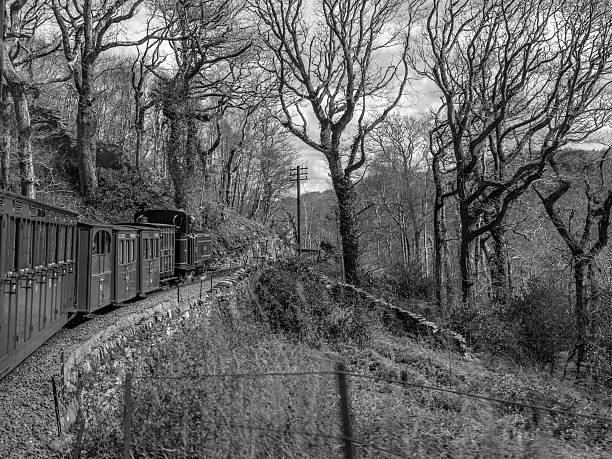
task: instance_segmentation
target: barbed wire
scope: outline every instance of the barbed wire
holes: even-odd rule
[[[353,438],[336,435],[327,434],[320,432],[309,432],[305,430],[285,429],[277,429],[269,427],[256,426],[251,424],[223,423],[218,423],[210,421],[200,421],[199,425],[210,425],[221,428],[225,427],[248,430],[252,430],[272,433],[286,435],[291,434],[309,437],[317,437],[330,439],[340,441],[344,441],[348,440],[354,444],[363,448],[368,448],[390,454],[394,456],[404,458],[408,457],[405,454],[359,440]]]
[[[536,410],[542,410],[564,415],[573,416],[602,421],[612,424],[612,418],[592,414],[575,412],[521,402],[509,400],[483,395],[470,393],[436,386],[432,386],[415,383],[411,383],[390,378],[385,378],[349,372],[343,372],[345,375],[355,377],[383,382],[392,383],[398,385],[448,393],[466,397],[484,400],[497,403],[524,407]]]
[[[387,378],[362,374],[353,372],[343,372],[328,370],[323,371],[281,372],[237,373],[218,373],[214,374],[158,376],[134,375],[134,379],[165,380],[198,379],[225,378],[247,378],[270,377],[282,377],[287,376],[291,377],[319,375],[333,375],[344,374],[352,377],[366,379],[414,388],[448,393],[464,397],[483,400],[496,403],[515,406],[537,410],[547,411],[551,413],[559,414],[567,416],[573,416],[600,421],[612,424],[612,418],[593,414],[577,412],[527,403],[518,401],[510,400],[484,395],[471,393],[447,388],[416,383],[412,383],[391,378]],[[193,390],[197,390],[200,388],[189,388]]]
[[[332,370],[326,371],[313,371],[291,372],[270,372],[248,373],[227,373],[205,374],[194,374],[178,375],[164,376],[142,375],[134,374],[133,379],[166,380],[197,379],[226,378],[250,378],[263,377],[286,376],[297,376],[320,375],[335,375],[339,373]]]

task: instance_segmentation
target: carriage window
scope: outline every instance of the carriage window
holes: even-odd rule
[[[99,246],[100,236],[100,232],[96,232],[93,239],[92,248],[92,254],[94,255],[98,255],[99,253]]]
[[[119,262],[120,264],[124,264],[125,262],[125,240],[122,239],[120,242],[120,246],[119,257],[120,261]]]
[[[38,261],[40,265],[46,264],[46,236],[47,224],[43,222],[38,223],[37,243],[37,247],[38,256],[39,260]]]
[[[56,260],[56,249],[57,227],[55,224],[49,224],[47,230],[47,263],[54,263]]]
[[[11,270],[14,271],[18,270],[19,264],[20,238],[19,237],[19,219],[14,219],[14,222],[12,226],[14,243],[13,244],[13,260]]]
[[[73,227],[68,225],[65,236],[66,238],[65,259],[69,261],[72,260],[72,243]]]
[[[39,228],[41,223],[37,221],[32,221],[31,228],[31,239],[33,247],[33,256],[32,254],[33,265],[36,266],[41,265],[40,260],[41,256],[40,252],[41,248],[40,249],[39,232],[40,232]]]
[[[133,239],[129,241],[129,262],[132,263],[134,262],[135,258],[135,249],[134,251],[135,245],[135,239],[134,241]]]
[[[101,240],[102,244],[101,251],[102,254],[110,254],[111,252],[111,238],[110,234],[106,231],[102,232]]]
[[[7,258],[8,259],[7,270],[10,271],[15,271],[16,267],[17,259],[17,248],[18,238],[16,234],[16,219],[13,217],[9,217],[8,226],[8,237],[7,239],[9,243],[8,248],[9,254]]]
[[[66,226],[62,224],[57,227],[57,233],[56,256],[56,260],[62,262],[60,261],[65,261],[65,238]]]
[[[17,257],[15,264],[17,269],[21,269],[31,267],[32,259],[32,249],[31,230],[32,222],[24,219],[17,219],[17,228],[16,235],[18,247],[15,254]]]

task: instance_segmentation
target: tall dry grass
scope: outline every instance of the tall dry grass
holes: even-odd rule
[[[387,334],[378,324],[349,328],[354,332],[343,335],[325,333],[326,323],[334,330],[338,323],[355,323],[337,316],[346,299],[313,284],[299,267],[286,265],[263,278],[266,289],[259,280],[244,290],[237,312],[233,314],[221,303],[208,318],[201,312],[171,326],[160,324],[137,335],[122,352],[85,382],[83,394],[87,423],[83,455],[89,457],[119,457],[122,449],[122,385],[126,368],[134,372],[132,449],[134,457],[341,457],[342,444],[335,375],[205,377],[209,375],[277,372],[331,371],[335,361],[345,361],[350,371],[426,385],[433,385],[579,411],[610,410],[610,402],[592,397],[563,382],[547,379],[545,374],[510,366],[486,367],[480,362],[451,355],[409,338]],[[359,457],[484,457],[604,457],[612,448],[611,426],[604,423],[486,402],[444,393],[349,377],[353,427]],[[288,328],[265,320],[270,310],[275,318],[290,301],[301,302],[300,296],[307,302],[322,302],[298,313],[294,309]],[[188,374],[195,378],[169,379],[175,376]],[[355,302],[348,309],[366,307]],[[303,333],[295,333],[301,325],[308,329]],[[311,318],[304,311],[316,311]]]

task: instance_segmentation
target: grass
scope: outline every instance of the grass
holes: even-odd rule
[[[123,446],[121,427],[123,401],[122,386],[126,369],[134,370],[133,454],[137,457],[341,457],[342,448],[335,375],[233,377],[196,377],[209,374],[278,372],[331,371],[335,361],[344,361],[349,371],[421,384],[448,387],[463,391],[582,412],[610,413],[610,398],[603,394],[590,393],[568,382],[550,378],[547,374],[506,363],[493,365],[433,348],[429,343],[386,333],[375,321],[370,314],[357,311],[360,305],[352,299],[348,306],[333,292],[328,292],[295,265],[284,265],[281,270],[268,271],[241,292],[240,307],[224,300],[209,318],[202,311],[171,325],[161,323],[136,335],[129,345],[83,383],[83,405],[87,425],[83,448],[83,457],[119,457]],[[349,377],[353,426],[359,457],[394,457],[394,453],[409,457],[609,457],[612,450],[612,426],[599,421],[557,415],[367,379]],[[293,303],[289,321],[279,321],[279,313]],[[187,373],[195,378],[170,379]]]

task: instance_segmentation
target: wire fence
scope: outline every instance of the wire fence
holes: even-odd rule
[[[326,405],[326,421],[336,418],[335,425],[315,422],[318,427],[298,425],[287,418],[273,413],[265,419],[260,417],[247,422],[236,408],[236,394],[231,394],[228,405],[223,409],[223,400],[215,399],[217,406],[213,412],[199,418],[196,423],[201,433],[206,432],[210,444],[210,435],[214,435],[214,439],[218,444],[222,434],[226,435],[231,456],[249,455],[249,448],[269,444],[270,437],[283,440],[287,447],[299,448],[313,455],[331,456],[339,453],[345,458],[355,458],[358,450],[375,452],[388,457],[409,457],[408,451],[385,446],[358,438],[353,429],[354,414],[351,410],[351,398],[350,385],[359,380],[370,380],[380,384],[401,386],[407,388],[446,393],[462,397],[562,416],[583,418],[602,423],[604,428],[612,429],[612,418],[598,413],[585,413],[544,406],[434,386],[346,371],[343,363],[337,363],[334,370],[317,371],[233,373],[222,373],[162,375],[127,374],[123,388],[124,392],[123,420],[124,458],[132,457],[133,452],[141,450],[143,445],[178,456],[195,454],[184,437],[172,445],[164,445],[148,434],[156,430],[150,428],[147,417],[150,413],[147,409],[151,405],[138,406],[139,399],[159,397],[159,402],[173,403],[162,394],[157,394],[150,384],[155,382],[158,387],[207,393],[214,398],[218,396],[210,383],[200,384],[207,381],[217,380],[222,382],[244,380],[261,380],[267,378],[296,378],[303,381],[305,377],[334,377],[335,381],[335,406]],[[181,435],[185,436],[185,412],[182,406],[175,411],[182,420],[179,430],[184,429]],[[250,387],[247,395],[243,389],[241,396],[258,397],[257,387]],[[320,414],[316,409],[312,413],[315,418]],[[288,399],[287,404],[291,408],[292,401]]]
[[[361,456],[414,457],[405,441],[393,441],[373,435],[365,435],[354,408],[357,385],[370,380],[384,389],[394,386],[412,390],[416,394],[433,392],[448,394],[459,399],[471,399],[487,403],[530,410],[535,414],[546,412],[552,415],[586,419],[595,422],[608,432],[612,427],[612,413],[588,413],[491,396],[485,393],[472,393],[441,386],[427,385],[409,381],[405,375],[397,379],[347,371],[342,363],[329,370],[249,372],[216,372],[208,366],[202,373],[150,374],[139,371],[127,374],[123,384],[121,435],[119,439],[123,442],[122,457],[158,456],[165,457],[211,457],[296,456],[329,457],[341,455],[346,458]],[[440,420],[407,411],[404,418],[419,418],[432,425]],[[82,424],[72,458],[78,456],[84,436]],[[197,395],[181,397],[180,391],[188,391]],[[264,381],[279,381],[266,388]],[[200,293],[204,281],[200,278]]]

